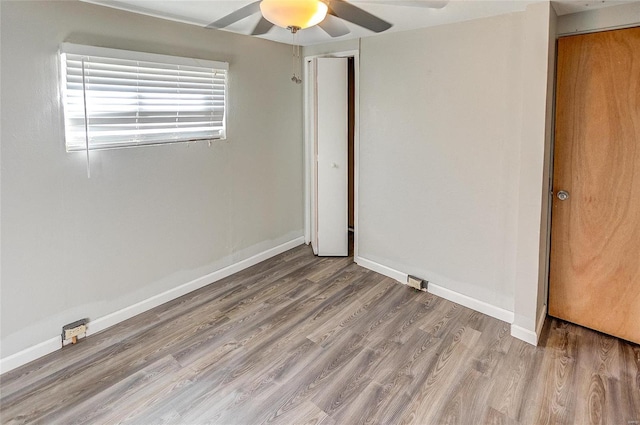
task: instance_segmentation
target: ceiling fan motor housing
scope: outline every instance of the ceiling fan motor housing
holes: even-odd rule
[[[260,9],[265,19],[278,26],[285,28],[291,27],[301,29],[310,27],[316,25],[322,21],[326,16],[328,9],[327,5],[323,2],[319,0],[262,0],[260,3]]]

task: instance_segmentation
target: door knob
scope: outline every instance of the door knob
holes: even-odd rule
[[[569,193],[566,191],[562,190],[557,193],[557,198],[562,201],[564,201],[568,199],[569,197]]]

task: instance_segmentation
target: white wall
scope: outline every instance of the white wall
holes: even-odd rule
[[[1,358],[5,357],[59,334],[63,325],[81,318],[96,319],[302,235],[303,227],[301,87],[290,82],[290,47],[254,38],[141,16],[80,2],[1,2],[1,293]],[[127,149],[92,152],[92,178],[87,180],[83,153],[65,153],[61,112],[58,97],[58,46],[63,41],[230,62],[230,87],[228,140],[217,142]]]
[[[514,320],[512,326],[512,334],[533,344],[537,343],[546,312],[546,301],[548,242],[549,175],[551,163],[551,144],[554,76],[555,70],[555,30],[556,20],[555,13],[549,3],[541,3],[528,6],[523,29],[525,34],[522,52],[522,70],[523,98],[522,124],[520,140],[520,169],[518,175],[518,229],[514,308]]]
[[[517,336],[533,343],[537,340],[537,325],[545,306],[547,217],[546,213],[552,115],[555,15],[546,2],[531,6],[524,12],[455,24],[362,39],[360,43],[359,206],[358,239],[361,264],[380,265],[394,276],[412,274],[426,279],[457,300],[463,300],[471,306],[516,323]],[[354,48],[354,44],[334,43],[304,48],[305,55],[325,54]]]
[[[557,34],[561,36],[617,28],[640,25],[640,1],[635,1],[624,4],[577,13],[559,16],[557,24]]]
[[[384,35],[361,40],[360,101],[360,159],[359,253],[362,257],[423,278],[449,289],[505,310],[513,311],[519,158],[523,83],[520,54],[523,43],[523,14],[519,13],[414,31]]]

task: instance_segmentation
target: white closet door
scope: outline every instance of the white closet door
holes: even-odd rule
[[[348,256],[348,225],[347,221],[348,181],[347,139],[348,135],[348,63],[346,58],[316,58],[315,63],[315,85],[316,173],[317,191],[316,196],[317,214],[316,221],[317,250],[319,256]]]

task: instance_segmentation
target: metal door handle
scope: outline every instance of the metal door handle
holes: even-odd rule
[[[569,197],[569,193],[566,191],[562,190],[557,193],[557,198],[562,201],[564,201],[568,199]]]

